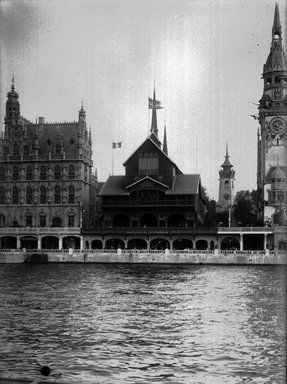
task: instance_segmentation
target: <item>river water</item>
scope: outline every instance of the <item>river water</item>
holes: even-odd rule
[[[54,383],[175,383],[231,384],[236,383],[285,384],[286,348],[285,318],[286,280],[286,268],[277,266],[197,266],[62,264],[34,265],[19,264],[15,265],[0,265],[0,350],[1,378],[31,379]],[[50,366],[51,372],[48,378],[40,375],[41,366]]]

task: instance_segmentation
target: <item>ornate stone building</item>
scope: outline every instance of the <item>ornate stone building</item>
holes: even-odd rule
[[[264,221],[273,224],[286,224],[286,199],[287,155],[287,57],[284,51],[282,41],[282,31],[280,21],[278,3],[275,7],[274,20],[272,30],[272,38],[270,50],[267,60],[263,68],[263,77],[264,83],[263,94],[259,102],[259,118],[260,128],[258,132],[258,143],[257,147],[258,155],[257,178],[257,188],[260,194]]]
[[[85,118],[86,114],[82,104],[78,117],[78,121],[57,123],[45,123],[44,118],[40,116],[37,123],[33,123],[22,117],[20,111],[19,96],[15,89],[13,80],[11,90],[7,95],[5,123],[5,130],[0,140],[0,226],[2,227],[0,241],[1,248],[17,248],[21,247],[40,248],[67,248],[71,246],[80,247],[80,228],[89,222],[89,200],[92,172],[92,148],[91,133],[87,130]]]

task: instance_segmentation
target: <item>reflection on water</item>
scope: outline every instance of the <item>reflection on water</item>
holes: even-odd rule
[[[1,265],[0,276],[0,345],[1,377],[20,378],[40,378],[40,366],[47,365],[53,370],[46,380],[59,383],[182,383],[227,384],[240,383],[285,383],[285,287],[286,271],[283,267],[253,266],[199,266],[87,265],[23,265]]]

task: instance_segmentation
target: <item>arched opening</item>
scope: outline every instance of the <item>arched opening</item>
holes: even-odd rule
[[[139,238],[129,239],[127,246],[128,249],[147,249],[147,244],[146,240]]]
[[[42,238],[42,249],[59,249],[59,239],[57,237],[53,236],[46,236]]]
[[[238,240],[235,237],[229,236],[225,238],[224,238],[222,242],[221,243],[221,250],[239,250],[240,248],[240,244]]]
[[[173,214],[169,216],[168,221],[168,227],[185,227],[185,218],[180,214]]]
[[[281,250],[286,250],[286,242],[284,241],[280,241],[278,245],[278,249]]]
[[[158,225],[157,218],[152,214],[144,214],[141,218],[140,223],[140,227],[157,227]]]
[[[128,216],[124,214],[116,214],[113,220],[113,227],[130,227],[130,220]]]
[[[54,219],[53,217],[52,226],[53,227],[62,227],[62,222],[61,218],[57,217],[55,217]]]
[[[169,249],[170,247],[169,241],[165,239],[161,238],[158,238],[151,240],[150,245],[150,249],[159,250],[163,250],[167,248]]]
[[[37,237],[29,236],[25,236],[20,239],[21,247],[21,248],[32,249],[37,249],[38,247],[38,242]]]
[[[0,239],[0,243],[1,249],[16,249],[17,247],[17,238],[12,236],[5,236],[1,238]]]
[[[196,240],[196,244],[195,248],[198,250],[207,250],[208,248],[208,244],[206,240],[198,240],[197,242]]]
[[[120,239],[114,238],[107,240],[105,244],[105,248],[108,249],[117,249],[119,248],[124,249],[125,247],[124,241]]]
[[[173,241],[173,249],[176,250],[180,250],[193,249],[193,241],[189,239],[184,238],[180,238]]]
[[[63,238],[63,249],[67,249],[71,248],[76,249],[80,249],[80,238],[79,238],[75,236],[68,236]]]
[[[102,249],[103,247],[103,242],[100,240],[93,240],[91,243],[91,249]]]

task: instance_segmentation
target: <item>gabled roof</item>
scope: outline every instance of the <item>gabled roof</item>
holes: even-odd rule
[[[126,176],[122,175],[118,176],[119,175],[115,176],[110,176],[104,184],[102,188],[99,193],[99,195],[104,196],[127,195],[128,195],[128,192],[127,192],[125,187],[126,183]]]
[[[127,189],[140,183],[144,180],[149,180],[167,189],[169,188],[168,185],[166,185],[162,183],[157,180],[154,179],[147,175],[147,176],[144,177],[139,180],[138,180],[131,184],[126,187]]]
[[[161,152],[164,156],[165,157],[170,161],[177,170],[181,173],[181,172],[177,166],[163,151],[151,138],[149,135],[138,147],[129,157],[123,164],[125,167],[125,165],[134,154],[142,147],[145,142],[149,141],[154,145],[157,150]]]
[[[165,193],[168,194],[172,194],[176,195],[183,194],[194,194],[199,193],[200,179],[200,175],[198,174],[182,174],[180,175],[176,175],[174,178],[173,186],[170,190]]]
[[[268,179],[270,182],[270,179],[275,178],[279,178],[278,174],[276,175],[274,175],[274,173],[278,167],[279,166],[272,166],[274,167],[270,167],[266,176],[266,180],[268,183]],[[282,172],[280,178],[282,175],[282,178],[286,178],[287,172],[287,167],[285,166],[280,166],[280,171]],[[284,177],[283,175],[284,173]]]

